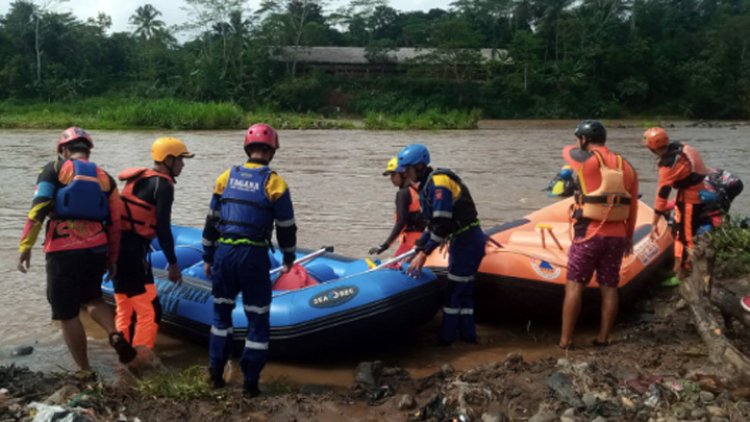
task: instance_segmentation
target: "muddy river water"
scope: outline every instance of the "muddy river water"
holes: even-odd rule
[[[348,131],[281,131],[281,147],[272,165],[289,183],[297,215],[299,245],[309,247],[332,244],[338,253],[364,258],[369,248],[382,242],[390,230],[395,190],[381,174],[388,160],[406,143],[421,142],[429,147],[434,165],[454,169],[465,181],[475,199],[484,228],[511,220],[551,203],[542,190],[563,163],[559,155],[563,145],[573,142],[574,121],[513,121],[487,123],[479,131],[394,132]],[[14,363],[40,370],[75,369],[56,324],[51,321],[45,293],[44,259],[39,240],[33,252],[31,271],[24,276],[15,270],[18,240],[29,208],[38,169],[54,156],[54,144],[59,131],[48,130],[0,131],[0,289],[0,365]],[[377,359],[402,366],[416,376],[426,375],[447,362],[460,370],[502,358],[510,351],[521,351],[527,360],[558,353],[554,343],[558,334],[556,326],[539,327],[533,324],[479,323],[478,330],[483,344],[478,346],[459,345],[440,349],[432,344],[440,321],[436,320],[416,332],[413,337],[401,344],[382,345],[373,351],[358,352],[335,359],[312,362],[271,362],[263,374],[263,383],[277,378],[291,382],[342,386],[351,383],[356,362]],[[155,132],[92,131],[96,145],[91,159],[113,174],[127,167],[148,165],[151,141],[160,135],[180,136],[197,156],[188,162],[177,184],[173,218],[176,224],[202,226],[215,179],[227,166],[243,161],[242,131]],[[708,165],[732,170],[748,183],[750,176],[750,126],[694,129],[679,121],[670,132],[673,139],[686,140],[699,149]],[[654,157],[639,144],[643,129],[631,122],[610,125],[608,145],[628,158],[640,173],[641,189],[648,204],[653,201],[656,170]],[[207,348],[161,333],[155,349],[167,365],[206,365]],[[95,370],[110,375],[116,358],[98,327],[86,319],[89,336],[89,353]],[[750,212],[750,193],[746,192],[735,201],[733,211],[743,214]],[[23,357],[8,357],[10,346],[34,345],[34,353]]]

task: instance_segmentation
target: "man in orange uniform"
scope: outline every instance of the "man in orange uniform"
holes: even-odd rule
[[[690,267],[690,256],[703,214],[700,193],[704,188],[704,180],[708,171],[698,151],[690,146],[677,142],[670,142],[667,132],[663,128],[654,127],[644,131],[642,143],[658,157],[658,181],[656,197],[654,205],[655,212],[653,226],[652,236],[659,235],[656,229],[659,219],[669,210],[667,205],[672,189],[677,189],[675,212],[675,220],[677,232],[674,248],[675,258],[675,271],[679,277],[685,276],[684,271]]]
[[[151,240],[157,237],[168,262],[168,279],[173,282],[181,282],[181,275],[174,249],[174,241],[171,229],[171,212],[174,196],[174,183],[184,167],[183,159],[195,157],[180,139],[169,137],[155,139],[150,153],[154,162],[153,169],[139,168],[126,169],[117,176],[126,182],[121,195],[123,205],[121,251],[118,263],[119,271],[114,281],[115,299],[117,307],[115,322],[117,328],[133,346],[145,346],[153,350],[161,315],[161,309],[148,256]]]
[[[638,209],[638,180],[636,171],[626,160],[606,147],[606,130],[600,121],[585,120],[580,123],[574,133],[578,144],[563,148],[563,157],[577,176],[576,202],[573,214],[574,222],[574,239],[569,251],[568,268],[562,319],[562,329],[559,347],[566,349],[572,346],[575,326],[580,313],[582,293],[595,272],[601,293],[602,303],[600,331],[593,344],[597,346],[606,346],[618,311],[618,288],[622,258],[632,252],[632,240]]]
[[[77,366],[82,370],[90,370],[87,352],[87,336],[78,315],[82,306],[97,323],[109,333],[109,342],[115,348],[121,362],[130,363],[136,356],[136,352],[115,329],[113,310],[102,300],[101,281],[106,270],[110,277],[116,276],[120,237],[120,220],[122,205],[114,179],[95,164],[89,161],[90,151],[94,145],[91,136],[79,127],[71,127],[63,132],[57,143],[58,159],[47,163],[39,174],[32,204],[20,242],[17,269],[25,274],[30,266],[31,251],[44,221],[48,218],[44,249],[46,255],[47,297],[52,309],[52,319],[60,321],[64,340]]]
[[[387,250],[394,241],[398,238],[400,242],[399,246],[395,252],[395,256],[400,255],[412,249],[426,227],[419,202],[419,193],[417,188],[413,186],[403,172],[397,172],[397,157],[393,157],[387,164],[386,169],[383,173],[383,176],[389,176],[392,183],[395,187],[399,188],[395,199],[396,209],[394,220],[394,225],[391,232],[386,240],[382,244],[372,248],[368,251],[372,255],[379,254]]]

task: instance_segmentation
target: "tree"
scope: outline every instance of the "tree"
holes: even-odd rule
[[[163,14],[150,4],[146,4],[138,7],[133,15],[129,19],[130,24],[136,27],[133,33],[138,37],[145,39],[150,39],[158,34],[163,32],[165,28],[165,24],[162,20],[156,19]]]
[[[514,3],[510,0],[456,0],[450,4],[470,25],[473,29],[481,35],[483,47],[499,48],[509,41],[511,36],[510,25]]]
[[[204,47],[203,54],[212,58],[214,40],[217,36],[221,44],[221,69],[218,76],[220,80],[224,80],[230,65],[231,57],[237,55],[242,56],[244,48],[244,43],[231,43],[230,39],[234,30],[239,29],[242,34],[245,28],[238,28],[250,23],[242,20],[242,14],[245,10],[246,0],[185,0],[189,7],[188,11],[194,20],[187,27],[203,30],[202,37],[204,41]]]
[[[112,20],[110,16],[100,11],[95,18],[88,18],[86,23],[92,26],[98,28],[101,36],[104,37],[106,33],[106,31],[110,29],[112,25]]]
[[[275,47],[278,53],[286,47],[291,47],[293,51],[290,59],[291,63],[290,72],[293,79],[296,75],[297,59],[294,52],[304,45],[311,45],[307,42],[317,33],[326,27],[325,19],[322,14],[322,9],[326,2],[314,0],[264,0],[256,14],[263,19],[260,32],[266,41],[267,45]]]

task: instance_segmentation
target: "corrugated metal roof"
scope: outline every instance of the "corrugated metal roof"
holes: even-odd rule
[[[282,47],[280,54],[276,55],[277,60],[288,61],[296,60],[301,63],[356,64],[370,64],[366,54],[366,49],[362,47],[289,47]],[[439,50],[428,48],[398,48],[383,51],[388,61],[397,63],[420,58],[434,53]],[[483,48],[478,50],[484,61],[493,61],[510,62],[507,50]]]

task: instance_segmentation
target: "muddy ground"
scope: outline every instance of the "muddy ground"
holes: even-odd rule
[[[407,371],[384,362],[363,362],[354,370],[356,382],[348,388],[335,390],[312,386],[261,386],[266,392],[258,398],[245,398],[237,386],[197,396],[189,390],[166,397],[155,391],[145,392],[129,383],[106,385],[89,376],[78,374],[41,374],[13,366],[0,368],[0,420],[53,420],[49,406],[29,405],[35,401],[62,405],[58,414],[76,420],[124,421],[181,420],[191,421],[236,420],[281,421],[336,420],[369,421],[395,420],[520,421],[672,421],[691,420],[716,422],[750,420],[750,390],[743,385],[726,383],[727,376],[708,365],[705,347],[692,326],[688,310],[682,306],[676,289],[663,290],[642,302],[617,324],[614,344],[605,348],[582,345],[571,351],[559,350],[545,358],[527,362],[521,353],[513,353],[467,371],[459,372],[446,365],[429,377],[414,379]],[[742,351],[750,352],[750,335],[739,329],[734,339]]]

